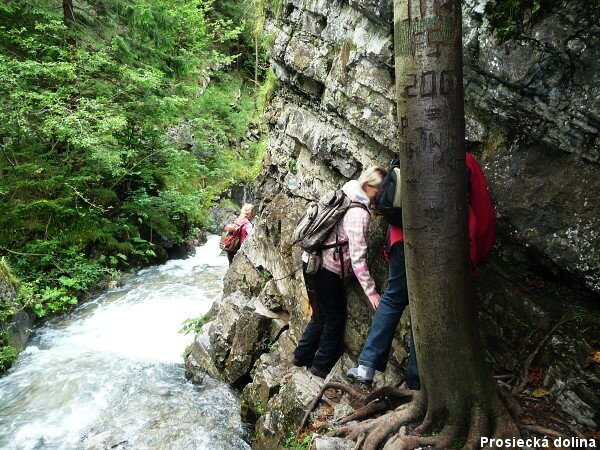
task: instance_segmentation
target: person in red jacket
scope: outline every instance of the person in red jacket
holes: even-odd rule
[[[406,277],[403,229],[389,224],[384,249],[389,263],[387,287],[381,296],[379,305],[372,320],[371,328],[358,360],[358,367],[351,368],[346,374],[351,380],[369,385],[373,382],[375,371],[385,371],[388,361],[394,335],[402,314],[409,302]],[[485,259],[493,248],[495,240],[495,214],[487,184],[480,165],[472,154],[466,153],[468,184],[470,258],[474,274],[477,265]],[[412,332],[409,341],[409,357],[407,375],[407,384],[409,389],[420,389],[420,382]]]
[[[488,185],[480,165],[476,158],[470,153],[466,152],[466,159],[469,183],[468,190],[469,200],[468,204],[469,208],[469,220],[470,257],[473,271],[475,272],[477,265],[484,261],[494,248],[496,232],[496,217],[494,207],[490,195]]]

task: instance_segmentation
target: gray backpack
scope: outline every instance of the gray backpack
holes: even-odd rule
[[[317,202],[310,203],[304,214],[298,222],[292,236],[292,245],[298,244],[302,249],[309,253],[309,261],[307,273],[316,273],[320,266],[321,260],[320,256],[323,249],[337,247],[341,247],[349,243],[346,241],[334,243],[336,244],[324,245],[324,244],[336,225],[342,218],[348,209],[352,207],[361,207],[368,211],[368,209],[364,204],[352,201],[342,190],[336,190],[325,193]]]

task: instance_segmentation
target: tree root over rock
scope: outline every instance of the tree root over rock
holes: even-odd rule
[[[471,399],[465,404],[464,413],[451,415],[448,408],[439,408],[439,401],[430,401],[426,390],[417,391],[405,390],[388,386],[367,394],[362,394],[352,387],[341,383],[326,383],[309,406],[297,434],[303,431],[308,419],[327,389],[336,389],[345,392],[362,406],[358,407],[354,413],[332,425],[334,429],[328,434],[335,437],[342,437],[356,442],[355,449],[370,450],[405,450],[426,447],[437,449],[448,448],[461,448],[467,450],[472,450],[480,448],[482,436],[492,439],[503,439],[520,437],[520,432],[510,412],[519,414],[519,409],[509,401],[510,395],[496,396],[493,401],[485,405]],[[408,435],[398,430],[407,425],[416,426]],[[398,399],[405,402],[398,406]]]

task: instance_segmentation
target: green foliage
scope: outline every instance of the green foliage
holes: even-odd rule
[[[275,17],[279,17],[280,16],[283,9],[284,0],[269,0],[268,3],[268,8],[273,16]]]
[[[19,286],[18,295],[12,308],[3,308],[4,314],[11,315],[18,309],[26,308],[35,312],[37,316],[42,317],[51,314],[66,311],[78,302],[78,296],[80,292],[88,291],[101,285],[102,281],[106,279],[114,279],[119,277],[120,271],[110,267],[111,263],[103,260],[103,258],[93,259],[88,258],[75,246],[65,249],[61,249],[56,241],[32,241],[28,247],[44,253],[20,253],[19,258],[15,259],[15,270],[23,274],[23,279]],[[126,258],[124,254],[119,257]]]
[[[18,353],[16,349],[12,346],[7,344],[7,338],[4,333],[0,333],[0,375],[7,371],[11,366],[16,358]]]
[[[248,127],[260,129],[260,112],[255,106],[254,99],[255,93],[252,87],[237,74],[224,74],[210,86],[206,90],[190,112],[190,125],[197,142],[191,150],[204,169],[204,176],[199,178],[202,186],[211,186],[218,190],[240,182],[250,182],[256,179],[264,151],[264,142],[253,140],[248,137]]]
[[[195,334],[199,333],[204,325],[215,318],[208,316],[202,315],[195,318],[189,318],[185,320],[182,324],[182,328],[179,332],[186,335],[191,332]]]
[[[208,224],[208,212],[212,199],[230,184],[254,179],[262,143],[247,138],[248,126],[258,127],[258,114],[253,100],[254,92],[241,76],[227,72],[237,57],[239,35],[246,29],[245,21],[234,15],[242,11],[232,6],[232,15],[217,13],[210,0],[77,0],[74,21],[63,21],[61,4],[37,0],[6,0],[0,8],[0,218],[0,252],[22,282],[19,299],[20,307],[29,307],[41,316],[70,309],[81,294],[102,286],[105,280],[120,276],[121,271],[155,260],[162,243],[177,243]],[[172,130],[182,126],[191,126],[194,136],[193,146],[180,146],[172,136]]]
[[[521,33],[524,24],[533,18],[537,17],[551,9],[557,2],[557,0],[497,0],[486,3],[484,12],[488,18],[492,29],[496,31],[500,37],[507,39],[514,37]]]
[[[9,346],[9,333],[7,329],[8,328],[13,317],[18,310],[20,305],[16,300],[7,298],[0,296],[0,353],[4,354],[4,347]],[[4,290],[17,292],[19,285],[18,281],[14,276],[5,258],[1,256],[0,261],[0,286],[4,292]],[[3,357],[0,356],[0,366],[2,366],[2,361]],[[6,350],[6,355],[8,355],[10,351]],[[4,372],[0,367],[0,373]]]
[[[267,13],[264,0],[225,0],[216,2],[212,15],[228,20],[232,20],[239,24],[240,30],[236,43],[232,48],[235,53],[239,55],[236,61],[236,66],[238,70],[245,70],[251,77],[256,85],[258,84],[263,77],[265,71],[268,67],[266,49],[263,38],[263,32],[265,21],[265,17]]]
[[[264,111],[273,98],[275,94],[276,90],[278,86],[278,80],[273,70],[270,67],[266,73],[264,81],[259,90],[257,94],[257,98],[258,108]]]
[[[297,160],[294,158],[290,158],[288,161],[288,171],[294,175],[298,174],[297,173]]]
[[[11,325],[10,321],[18,309],[18,303],[13,300],[11,301],[7,298],[0,297],[0,374],[4,373],[13,363],[17,355],[17,351],[10,343],[11,336],[10,329]],[[18,289],[18,281],[14,276],[4,257],[0,257],[0,286],[9,291]]]
[[[273,32],[269,33],[264,36],[263,44],[264,42],[265,49],[270,50],[273,46],[275,43],[275,39],[276,41],[277,34]]]
[[[18,286],[18,279],[14,275],[5,257],[0,257],[0,282],[7,285],[11,288],[16,290]],[[3,319],[0,315],[0,320],[4,320]]]
[[[307,450],[311,447],[312,441],[312,435],[306,434],[298,439],[293,435],[286,439],[284,444],[284,448],[298,450]]]

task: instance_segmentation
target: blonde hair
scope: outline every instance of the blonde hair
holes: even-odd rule
[[[240,212],[240,216],[242,216],[246,218],[248,218],[252,216],[254,211],[254,206],[253,204],[245,203],[242,207]]]
[[[387,170],[380,166],[371,166],[364,170],[357,181],[363,190],[366,184],[375,188],[378,188],[383,179],[387,175]]]

